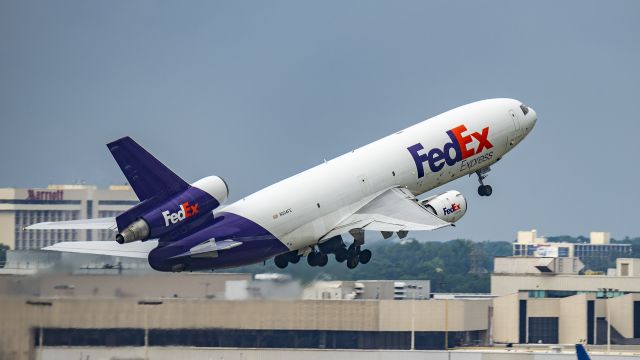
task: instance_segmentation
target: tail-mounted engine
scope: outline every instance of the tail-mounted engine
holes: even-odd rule
[[[421,204],[427,208],[427,210],[439,218],[450,223],[454,223],[462,218],[466,212],[467,208],[467,203],[465,198],[459,191],[451,190],[439,195],[433,196],[421,201]]]
[[[134,241],[160,237],[196,219],[209,214],[228,198],[228,187],[224,180],[217,176],[210,176],[199,180],[192,184],[184,191],[165,199],[158,200],[153,198],[143,202],[123,214],[124,215],[130,211],[142,211],[141,215],[134,217],[137,218],[118,233],[115,240],[120,244]],[[146,205],[146,201],[156,202],[150,205]]]

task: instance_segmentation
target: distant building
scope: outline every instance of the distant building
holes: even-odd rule
[[[191,299],[196,300],[225,299],[226,282],[251,280],[251,274],[237,273],[162,273],[158,272],[130,275],[106,274],[94,273],[70,275],[62,272],[51,272],[29,276],[0,274],[0,296],[34,296],[46,298],[69,299],[145,299],[149,298],[160,299]]]
[[[113,239],[114,233],[109,230],[39,230],[23,231],[24,227],[40,222],[73,220],[103,217],[114,217],[138,203],[136,196],[129,186],[111,186],[107,189],[99,189],[95,186],[89,185],[50,185],[46,188],[0,188],[0,244],[8,245],[12,249],[22,250],[29,249],[37,249],[63,241],[78,241],[109,240]]]
[[[252,279],[226,280],[225,287],[224,300],[242,300],[265,299],[300,299],[302,292],[302,288],[298,280],[293,280],[291,276],[287,274],[271,273],[265,273],[261,274],[256,274]]]
[[[303,299],[322,300],[371,300],[375,299],[384,300],[412,300],[410,299],[422,300],[430,298],[430,280],[403,280],[399,281],[389,280],[360,280],[356,281],[316,281],[303,290]]]
[[[185,353],[176,347],[198,348],[202,350],[198,358],[221,358],[219,350],[223,348],[334,349],[362,349],[368,352],[350,353],[351,359],[385,359],[398,358],[398,353],[375,353],[370,350],[438,349],[487,344],[490,333],[490,312],[491,300],[436,300],[414,301],[374,300],[363,301],[279,300],[257,300],[237,301],[183,297],[104,298],[92,294],[85,297],[43,297],[0,294],[0,359],[33,359],[38,347],[38,339],[45,339],[45,349],[56,350],[85,347],[106,349],[107,354],[103,358],[142,358],[142,352],[132,353],[132,347],[142,347],[146,341],[151,349],[175,349],[167,358],[176,358]],[[190,281],[171,282],[167,287],[174,285],[191,286],[200,293],[207,292],[205,275],[189,277]],[[80,284],[74,290],[63,286],[72,284],[66,281],[48,284],[61,284],[57,292],[80,291]],[[432,354],[415,354],[409,358],[435,358]],[[247,357],[243,350],[236,350],[232,358]],[[319,359],[319,354],[309,354],[309,358]],[[128,356],[116,356],[124,349]],[[278,358],[271,353],[264,358]],[[330,351],[331,356],[339,352]]]
[[[551,344],[584,342],[588,344],[606,344],[606,328],[610,323],[612,327],[612,343],[617,344],[640,344],[640,259],[618,258],[612,275],[583,275],[579,274],[584,264],[576,257],[519,257],[515,256],[495,258],[495,270],[491,277],[491,292],[495,297],[493,301],[494,315],[494,341],[505,343],[546,343]]]
[[[8,250],[5,264],[0,264],[0,276],[5,275],[20,275],[39,274],[55,272],[63,272],[71,274],[91,274],[95,275],[100,274],[129,274],[158,273],[150,267],[147,259],[120,257],[105,255],[86,254],[39,250]]]
[[[536,257],[576,257],[585,260],[596,258],[603,258],[613,255],[627,256],[631,254],[632,248],[631,244],[610,244],[610,234],[606,232],[590,232],[590,243],[561,243],[549,242],[543,237],[539,237],[535,229],[530,231],[519,231],[517,235],[517,239],[513,246],[513,250],[512,255],[525,257],[529,256]]]

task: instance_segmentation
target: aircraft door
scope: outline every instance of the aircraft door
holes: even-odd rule
[[[509,110],[509,116],[513,123],[513,130],[508,132],[507,141],[507,151],[509,150],[517,144],[522,136],[522,131],[520,121],[517,115],[513,110]]]
[[[518,117],[514,111],[513,110],[509,110],[509,113],[514,125],[514,128],[515,132],[520,132],[521,128],[520,122]]]

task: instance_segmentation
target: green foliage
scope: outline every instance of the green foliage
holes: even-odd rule
[[[493,268],[493,256],[510,256],[512,249],[510,242],[475,242],[459,239],[445,242],[420,242],[411,240],[400,243],[378,242],[368,247],[373,251],[372,259],[367,265],[359,265],[355,270],[349,270],[344,263],[337,263],[331,254],[329,264],[323,268],[311,267],[306,264],[306,258],[302,258],[298,264],[291,264],[284,270],[278,269],[271,260],[264,265],[260,264],[244,267],[237,270],[254,273],[269,272],[286,273],[306,283],[315,280],[366,280],[370,279],[385,280],[401,280],[418,279],[431,280],[432,292],[490,292],[489,276]],[[474,274],[469,273],[474,263],[476,267]]]

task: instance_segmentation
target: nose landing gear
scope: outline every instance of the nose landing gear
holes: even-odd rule
[[[490,196],[492,193],[492,187],[489,185],[485,185],[483,181],[487,176],[486,174],[490,171],[490,167],[487,167],[476,171],[476,175],[478,176],[478,180],[480,184],[478,188],[478,194],[481,196]]]

